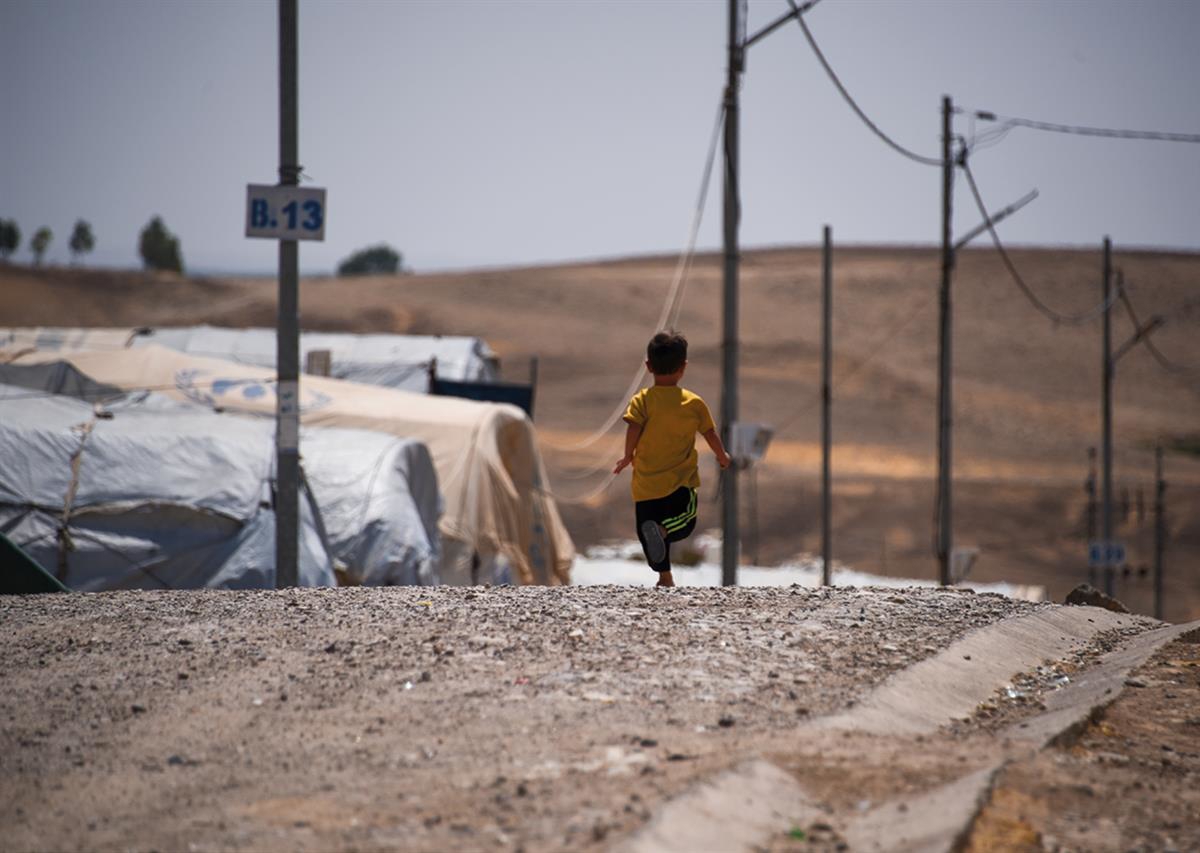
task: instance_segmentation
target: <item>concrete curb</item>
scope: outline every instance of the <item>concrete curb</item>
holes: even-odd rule
[[[1060,659],[1101,631],[1132,624],[1133,617],[1093,607],[1062,607],[1002,621],[974,631],[936,655],[900,671],[869,694],[863,702],[844,713],[812,721],[815,727],[890,735],[930,734],[950,720],[970,715],[978,705],[1014,676],[1049,660]]]
[[[975,820],[986,805],[997,777],[1010,762],[1073,736],[1121,694],[1126,676],[1174,638],[1200,627],[1199,621],[1151,630],[1134,638],[1125,646],[1110,652],[1069,686],[1047,696],[1047,711],[1021,724],[1014,725],[998,733],[997,740],[1010,739],[1023,746],[1022,755],[1007,757],[939,788],[911,798],[890,801],[847,826],[845,836],[852,850],[927,851],[957,850],[969,837]]]
[[[1039,749],[1071,738],[1092,719],[1118,698],[1124,687],[1124,682],[1130,671],[1141,665],[1161,647],[1180,636],[1200,628],[1199,621],[1162,627],[1137,636],[1127,644],[1103,657],[1097,665],[1079,674],[1070,685],[1047,696],[1045,712],[1021,725],[1011,727],[1004,732],[1004,736],[1033,744]]]
[[[657,853],[661,851],[725,851],[746,850],[762,840],[797,823],[806,825],[821,813],[793,776],[769,762],[759,759],[747,763],[699,784],[666,804],[646,827],[615,848],[620,853]]]
[[[815,720],[799,729],[800,737],[835,731],[907,736],[932,733],[951,720],[966,716],[1009,679],[1046,661],[1061,658],[1102,631],[1130,624],[1133,617],[1090,607],[1062,607],[1004,621],[976,630],[933,657],[923,660],[889,678],[856,707],[844,713]],[[804,825],[825,813],[792,775],[760,758],[699,784],[665,804],[648,825],[614,848],[625,853],[659,853],[708,850],[750,850],[795,825]],[[987,800],[996,776],[1010,760],[1006,759],[914,797],[893,799],[847,824],[844,835],[853,850],[947,851],[961,844]],[[1049,696],[1046,712],[1001,734],[1034,752],[1077,729],[1118,697],[1127,674],[1170,640],[1200,626],[1198,622],[1149,630],[1108,655],[1071,685]]]

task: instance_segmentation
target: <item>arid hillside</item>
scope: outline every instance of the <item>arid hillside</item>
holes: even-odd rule
[[[556,494],[578,546],[633,535],[627,478],[606,487],[608,469],[619,453],[620,429],[578,448],[622,404],[669,290],[676,259],[656,257],[556,266],[354,279],[306,278],[301,288],[304,329],[479,335],[499,352],[507,379],[524,380],[532,357],[539,359],[536,417]],[[1086,576],[1088,448],[1100,439],[1101,322],[1058,326],[1034,309],[990,250],[961,252],[954,282],[954,513],[956,546],[979,548],[974,578],[1045,584],[1057,599]],[[933,577],[938,252],[931,249],[847,247],[834,256],[834,557],[865,570],[912,577]],[[1114,257],[1142,322],[1156,313],[1168,320],[1151,338],[1167,365],[1138,345],[1118,361],[1114,389],[1117,529],[1131,556],[1130,571],[1118,578],[1117,595],[1141,613],[1151,610],[1151,579],[1138,570],[1152,565],[1153,446],[1167,445],[1167,619],[1177,622],[1200,615],[1200,255],[1118,251]],[[741,418],[775,426],[776,438],[764,462],[743,480],[744,554],[766,565],[819,549],[820,254],[814,248],[747,251],[741,277]],[[270,279],[181,279],[138,272],[0,267],[0,325],[274,325],[275,283]],[[721,313],[720,258],[699,256],[689,277],[678,325],[692,340],[687,384],[718,410]],[[1061,312],[1085,311],[1101,298],[1101,256],[1098,248],[1013,251],[1014,262],[1041,299]],[[719,526],[712,462],[705,460],[701,529]],[[1124,305],[1116,306],[1113,324],[1114,350],[1134,329]]]

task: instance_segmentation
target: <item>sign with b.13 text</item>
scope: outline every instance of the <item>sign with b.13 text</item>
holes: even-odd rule
[[[291,240],[313,240],[320,241],[324,239],[326,192],[325,188],[250,184],[247,188],[245,237]]]

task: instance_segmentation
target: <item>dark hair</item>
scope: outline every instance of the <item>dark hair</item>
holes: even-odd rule
[[[647,359],[649,363],[651,372],[657,375],[668,375],[677,372],[687,360],[688,343],[686,338],[681,334],[672,330],[666,330],[658,333],[652,338],[647,346]]]

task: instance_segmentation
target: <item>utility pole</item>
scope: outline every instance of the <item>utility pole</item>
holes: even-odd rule
[[[276,589],[296,586],[298,582],[299,500],[299,407],[298,376],[299,372],[298,243],[294,240],[279,240],[278,314],[277,325],[277,405],[275,522],[276,526]],[[281,186],[295,186],[299,184],[298,143],[298,95],[297,0],[279,0],[280,122],[280,153],[279,182]]]
[[[724,205],[723,213],[724,255],[721,418],[723,439],[727,447],[732,447],[733,431],[738,418],[737,380],[738,358],[738,229],[740,214],[740,200],[738,174],[738,140],[739,118],[738,93],[743,65],[743,50],[739,0],[729,0],[727,84],[724,95]],[[736,586],[739,557],[738,504],[738,465],[741,460],[736,460],[722,472],[722,586]]]
[[[823,311],[822,334],[822,557],[822,585],[831,585],[832,549],[831,516],[831,401],[832,397],[831,376],[832,292],[831,227],[827,225],[823,228],[822,301]]]
[[[1163,555],[1165,544],[1165,505],[1164,498],[1166,486],[1163,476],[1163,450],[1160,444],[1155,450],[1155,492],[1154,515],[1154,615],[1156,619],[1163,620]]]
[[[1096,540],[1097,526],[1096,477],[1096,449],[1093,445],[1087,448],[1088,464],[1088,474],[1085,483],[1085,491],[1087,495],[1086,520],[1086,542],[1090,545]],[[1097,585],[1096,568],[1089,558],[1088,583],[1093,586]]]
[[[952,333],[951,322],[951,279],[954,260],[951,232],[953,175],[952,141],[951,128],[952,104],[949,96],[942,96],[942,246],[939,312],[939,375],[938,418],[937,555],[939,566],[939,582],[943,585],[951,584],[950,565],[952,545],[951,440],[952,410],[951,379]]]
[[[1107,235],[1103,243],[1102,298],[1104,308],[1102,322],[1102,434],[1101,461],[1101,538],[1103,545],[1103,559],[1104,593],[1109,596],[1114,595],[1114,569],[1111,558],[1112,542],[1112,401],[1111,396],[1113,373],[1111,345],[1111,289],[1112,285],[1111,240]]]

